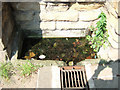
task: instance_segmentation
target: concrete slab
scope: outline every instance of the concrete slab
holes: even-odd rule
[[[41,68],[40,68],[38,72],[37,86],[37,88],[48,88],[54,90],[52,89],[56,88],[60,89],[61,88],[60,83],[60,68],[56,66],[49,66]]]

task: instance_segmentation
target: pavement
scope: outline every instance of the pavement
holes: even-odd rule
[[[118,73],[120,76],[120,71],[117,70],[120,70],[120,61],[108,61],[110,62],[99,61],[99,63],[97,64],[87,64],[89,63],[85,64],[86,71],[87,77],[87,78],[89,85],[90,88],[111,88],[111,89],[120,87],[118,84],[120,80],[120,77],[118,77]],[[60,81],[60,68],[56,66],[47,66],[42,68],[41,68],[38,73],[37,86],[37,88],[61,88]]]

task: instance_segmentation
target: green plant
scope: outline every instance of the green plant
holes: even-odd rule
[[[6,79],[6,81],[7,79],[8,81],[13,73],[13,69],[14,71],[12,63],[8,62],[9,63],[4,62],[6,63],[1,62],[0,65],[0,76]]]
[[[35,73],[36,69],[37,71],[40,66],[32,64],[28,59],[27,62],[25,64],[21,64],[20,66],[21,74],[25,77],[26,76],[30,76],[34,71]]]
[[[94,52],[98,52],[101,46],[103,46],[105,49],[106,45],[105,42],[109,43],[108,40],[109,35],[108,34],[106,27],[107,23],[106,19],[106,15],[102,12],[101,13],[98,17],[98,19],[100,19],[96,24],[98,25],[96,27],[92,26],[89,27],[90,33],[90,35],[87,35],[86,38],[89,42],[91,45],[90,47],[93,48]]]

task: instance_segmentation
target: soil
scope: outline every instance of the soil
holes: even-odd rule
[[[23,77],[19,75],[15,75],[11,76],[10,80],[7,81],[2,78],[0,78],[0,87],[3,88],[36,88],[37,82],[37,74],[35,73],[34,72],[31,76],[27,77]]]

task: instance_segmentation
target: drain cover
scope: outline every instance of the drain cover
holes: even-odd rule
[[[89,88],[88,89],[88,84],[86,76],[86,74],[84,66],[71,66],[73,67],[69,66],[65,66],[67,67],[61,67],[60,71],[61,75],[61,86],[62,90],[69,90],[67,89],[72,90],[78,90],[76,89],[83,90],[88,90]]]

